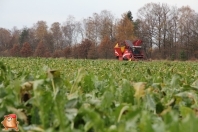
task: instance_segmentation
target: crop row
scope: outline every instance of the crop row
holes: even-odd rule
[[[198,129],[197,123],[198,119],[198,68],[196,62],[180,62],[162,61],[144,62],[140,61],[136,62],[132,62],[109,60],[84,60],[37,58],[0,58],[0,120],[3,120],[3,116],[10,113],[15,113],[18,117],[20,131],[44,131],[51,132],[58,131],[62,132],[67,131],[108,132],[166,132],[168,131],[173,132],[177,131],[184,132],[193,132]]]

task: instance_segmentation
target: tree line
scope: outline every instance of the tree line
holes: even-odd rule
[[[188,6],[185,6],[178,8],[174,6],[170,6],[164,3],[148,3],[138,10],[137,15],[137,19],[133,20],[132,12],[130,11],[123,13],[120,19],[117,19],[110,11],[104,10],[99,13],[93,13],[92,16],[87,18],[82,21],[76,21],[74,16],[69,16],[63,24],[55,22],[48,27],[47,23],[44,21],[39,21],[31,27],[25,27],[21,29],[14,28],[10,30],[4,28],[0,28],[0,55],[3,56],[26,57],[34,56],[35,57],[58,57],[75,58],[96,59],[101,58],[108,59],[115,58],[114,53],[114,49],[115,44],[124,40],[130,40],[141,39],[143,42],[143,49],[146,57],[156,59],[194,59],[198,58],[198,42],[196,41],[198,37],[198,14]]]
[[[174,6],[169,6],[166,4],[152,3],[148,3],[143,7],[138,10],[138,17],[137,21],[138,25],[138,31],[136,35],[144,41],[144,46],[146,54],[151,58],[168,59],[196,59],[198,56],[198,40],[197,42],[198,34],[198,14],[192,9],[188,6],[184,6],[180,8],[178,8]]]

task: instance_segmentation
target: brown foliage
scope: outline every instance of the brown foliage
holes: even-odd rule
[[[36,39],[40,41],[41,39],[42,41],[47,33],[47,29],[48,27],[46,22],[44,21],[39,21],[35,24],[37,25],[33,25],[35,26],[35,34],[36,32],[35,36],[36,34]]]
[[[55,50],[53,54],[53,56],[54,58],[63,57],[63,51],[61,50]]]
[[[102,41],[100,44],[98,49],[99,53],[99,57],[101,58],[105,58],[105,59],[114,57],[114,51],[113,46],[114,48],[114,42],[113,44],[109,37],[106,36]]]
[[[6,57],[10,56],[9,51],[10,50],[3,50],[5,51],[0,51],[0,56],[2,56]]]
[[[72,48],[71,56],[74,58],[79,58],[79,53],[80,55],[79,50],[79,48],[80,44],[78,45],[74,45]]]
[[[130,12],[123,14],[121,19],[114,19],[114,17],[109,11],[102,11],[100,14],[94,13],[93,16],[89,17],[82,22],[75,21],[75,17],[69,17],[63,25],[57,22],[53,23],[49,29],[45,21],[39,21],[31,28],[24,28],[21,30],[16,29],[11,30],[0,28],[0,56],[22,56],[24,57],[31,56],[34,51],[34,56],[45,57],[61,57],[63,56],[67,58],[86,58],[90,59],[101,58],[114,58],[114,45],[118,42],[122,42],[127,39],[133,41],[137,37],[143,41],[143,49],[146,57],[154,59],[171,59],[171,60],[184,58],[185,59],[198,59],[198,44],[197,40],[198,36],[198,15],[194,10],[187,6],[179,8],[175,7],[170,7],[166,4],[154,3],[149,3],[138,10],[137,16],[137,20],[133,21]],[[42,43],[38,42],[42,41]]]
[[[129,40],[133,40],[135,38],[134,31],[134,26],[133,22],[129,19],[126,13],[122,15],[122,19],[118,22],[118,24],[116,28],[116,37],[118,41],[122,41],[127,39]]]
[[[69,46],[68,46],[64,48],[63,51],[64,57],[69,58],[70,57],[72,52],[72,48]]]
[[[79,58],[86,58],[87,60],[88,56],[88,53],[92,44],[92,42],[90,40],[86,39],[83,41],[82,42],[79,46],[78,48]]]
[[[51,57],[51,54],[49,50],[46,50],[44,54],[44,57]]]
[[[30,57],[32,55],[32,51],[31,47],[29,43],[25,42],[22,47],[20,51],[22,57]]]
[[[97,59],[98,58],[97,55],[97,46],[96,46],[93,44],[91,44],[90,49],[88,52],[88,56],[87,54],[88,59]]]
[[[34,56],[41,57],[45,57],[45,52],[46,54],[47,49],[43,42],[44,41],[40,41],[38,44],[34,53]]]
[[[12,48],[10,50],[10,55],[14,57],[16,57],[20,56],[20,46],[18,44],[14,44]]]

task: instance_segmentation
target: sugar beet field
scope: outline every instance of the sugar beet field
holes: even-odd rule
[[[13,113],[17,115],[17,119],[19,122],[19,132],[110,132],[198,132],[198,62],[162,61],[140,61],[134,62],[111,60],[86,60],[41,58],[0,58],[0,122],[3,121],[5,115]],[[4,128],[1,123],[0,129]]]

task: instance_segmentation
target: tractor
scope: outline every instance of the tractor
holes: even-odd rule
[[[116,44],[114,48],[115,55],[118,60],[126,60],[130,61],[135,60],[140,60],[144,59],[144,57],[141,44],[142,44],[142,41],[138,39],[139,40],[136,40],[132,42],[129,40],[124,40],[123,42],[119,43]]]

